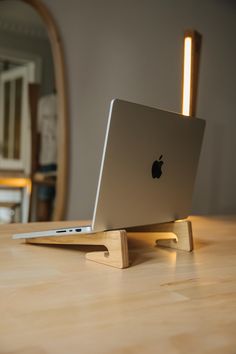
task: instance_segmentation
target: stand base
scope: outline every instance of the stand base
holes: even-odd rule
[[[192,226],[190,220],[177,220],[177,221],[152,225],[141,227],[130,228],[126,230],[130,238],[134,239],[142,238],[147,237],[154,244],[163,247],[173,248],[174,249],[187,251],[191,252],[193,249],[193,241]]]
[[[125,230],[117,230],[113,231],[109,231],[88,234],[74,235],[56,236],[46,237],[42,237],[26,239],[26,243],[35,244],[44,244],[67,245],[102,245],[106,247],[108,251],[90,252],[86,254],[86,259],[118,268],[125,268],[129,266],[128,250],[127,235]]]
[[[26,243],[35,244],[46,244],[69,245],[102,245],[106,247],[108,251],[90,252],[86,254],[86,258],[93,261],[118,268],[127,268],[129,265],[129,258],[127,237],[134,238],[139,237],[137,236],[147,237],[153,241],[153,244],[158,244],[159,246],[168,247],[180,250],[191,251],[193,250],[193,242],[191,222],[187,220],[180,220],[178,221],[141,227],[130,228],[126,230],[118,230],[101,232],[89,234],[43,237],[26,239]]]

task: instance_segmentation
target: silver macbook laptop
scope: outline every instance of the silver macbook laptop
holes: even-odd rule
[[[74,233],[87,233],[115,229],[124,229],[130,227],[160,223],[186,218],[190,211],[194,184],[204,131],[205,121],[197,118],[192,118],[150,107],[115,99],[111,102],[98,184],[92,224],[84,227],[78,227],[58,229],[14,235],[13,238],[26,238],[52,236],[56,236]]]

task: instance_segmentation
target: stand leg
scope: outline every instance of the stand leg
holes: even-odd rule
[[[42,237],[26,239],[26,242],[32,244],[56,244],[65,245],[69,244],[80,245],[104,245],[109,251],[90,252],[86,254],[86,258],[93,261],[111,266],[118,268],[125,268],[129,266],[128,248],[126,231],[122,230],[116,231],[110,231],[91,234],[85,235],[68,235],[64,236]]]
[[[189,251],[193,251],[193,240],[191,222],[188,220],[179,220],[172,222],[159,224],[142,227],[137,227],[128,229],[127,232],[128,236],[135,238],[139,233],[150,239],[159,246],[172,248],[182,250]]]

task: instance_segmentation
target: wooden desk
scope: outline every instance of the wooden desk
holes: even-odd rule
[[[80,354],[95,353],[134,354],[138,353],[195,354],[236,354],[236,217],[192,217],[195,245],[195,249],[193,253],[151,247],[147,240],[130,240],[132,267],[120,270],[84,260],[84,247],[66,247],[38,246],[25,244],[18,240],[13,241],[10,237],[11,233],[38,229],[38,224],[0,226],[0,354],[19,354]],[[43,223],[41,228],[64,226],[69,222],[63,223]],[[78,223],[68,223],[74,225]]]

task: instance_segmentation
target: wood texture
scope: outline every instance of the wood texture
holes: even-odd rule
[[[136,239],[144,239],[148,238],[153,241],[153,245],[156,244],[159,246],[188,251],[193,251],[193,237],[191,223],[189,220],[177,220],[179,221],[153,225],[142,227],[131,228],[127,230],[129,239],[131,238]]]
[[[64,218],[67,199],[68,164],[68,127],[69,123],[68,114],[68,105],[66,85],[66,80],[63,49],[61,38],[59,34],[59,31],[51,13],[41,0],[20,0],[33,7],[42,19],[46,27],[51,45],[54,64],[56,88],[57,89],[58,107],[58,131],[60,132],[58,148],[58,166],[57,170],[56,195],[55,206],[53,216],[53,220],[61,220]]]
[[[94,261],[119,268],[125,268],[129,266],[129,262],[127,238],[127,234],[125,230],[118,230],[114,231],[86,234],[77,234],[63,235],[51,237],[42,237],[26,239],[26,243],[37,244],[49,244],[54,245],[58,244],[69,245],[101,245],[107,248],[108,252],[94,252],[86,254],[86,258]],[[179,221],[154,225],[147,227],[139,227],[131,229],[129,229],[128,235],[133,238],[140,237],[140,235],[145,238],[149,238],[153,239],[153,244],[158,242],[161,246],[190,251],[193,249],[191,222],[186,220]]]
[[[118,231],[112,231],[80,235],[78,234],[53,237],[41,237],[29,239],[26,240],[27,243],[36,244],[66,245],[96,245],[105,246],[107,249],[107,251],[90,252],[86,254],[86,258],[93,261],[100,263],[118,268],[125,268],[129,266],[128,248],[127,241],[127,236],[125,230],[120,230]]]
[[[193,38],[192,39],[192,45],[191,66],[191,83],[190,104],[190,110],[189,115],[194,117],[196,114],[197,103],[198,89],[199,76],[200,60],[201,51],[202,37],[200,33],[194,30],[186,30],[184,34],[184,38],[189,37]]]
[[[129,239],[132,267],[122,270],[108,267],[84,260],[84,255],[88,250],[87,246],[38,246],[27,244],[22,240],[11,240],[11,233],[33,231],[58,227],[77,226],[79,222],[75,222],[0,225],[0,354],[75,354],[79,353],[86,354],[144,354],[235,354],[236,343],[236,217],[191,217],[194,237],[194,252],[182,252],[169,248],[153,247],[153,241],[147,238]],[[89,250],[95,249],[99,246],[89,246]]]

